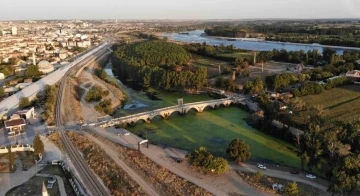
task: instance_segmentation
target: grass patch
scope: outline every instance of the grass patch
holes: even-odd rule
[[[147,97],[146,92],[139,92],[134,90],[130,88],[126,88],[122,90],[126,93],[128,99],[127,100],[126,104],[130,104],[133,100],[134,101],[140,102],[149,106],[149,107],[140,108],[136,109],[123,110],[123,109],[118,112],[117,112],[116,116],[121,116],[142,112],[157,109],[176,105],[178,104],[177,100],[182,97],[184,101],[184,104],[189,103],[202,101],[213,100],[213,98],[212,98],[207,95],[192,95],[184,93],[171,92],[158,90],[157,89],[149,88],[148,91],[153,92],[157,92],[156,96],[161,100],[152,100]]]
[[[46,185],[48,178],[44,177],[37,177],[35,176],[31,178],[28,181],[21,185],[13,188],[9,190],[6,194],[6,196],[23,196],[38,195],[42,195],[42,187],[43,181],[45,184]],[[58,186],[58,182],[56,182],[51,189],[48,189],[49,196],[50,195],[60,195],[59,189]]]
[[[325,111],[325,115],[326,119],[330,122],[336,121],[338,120],[348,122],[356,120],[359,120],[360,116],[360,85],[350,85],[325,91],[321,94],[317,95],[311,95],[300,98],[309,106],[313,106],[318,105]],[[306,112],[301,115],[303,119],[307,117]]]
[[[295,147],[288,143],[270,136],[248,126],[243,119],[250,117],[250,114],[236,107],[231,107],[227,108],[221,108],[217,110],[208,109],[202,113],[189,112],[186,116],[181,116],[174,114],[167,120],[163,120],[159,119],[155,120],[150,124],[139,124],[133,127],[128,127],[129,130],[137,134],[145,135],[152,142],[160,145],[164,145],[178,148],[190,151],[197,149],[202,146],[207,148],[211,152],[216,155],[226,157],[226,149],[228,145],[233,139],[238,138],[243,140],[250,145],[250,150],[252,154],[251,160],[255,161],[272,162],[283,165],[287,165],[293,167],[300,167],[300,161],[295,152]]]
[[[47,166],[38,173],[44,174],[48,174],[60,176],[63,180],[65,189],[68,196],[76,196],[76,194],[73,189],[69,181],[69,180],[62,169],[61,166],[55,165],[49,165]]]
[[[246,59],[245,58],[249,60],[250,61],[252,61],[254,57],[254,54],[251,52],[239,52],[235,53],[231,53],[223,54],[218,54],[218,56],[228,57],[237,58],[242,58]]]

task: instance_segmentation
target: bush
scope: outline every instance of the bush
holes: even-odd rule
[[[190,164],[205,173],[212,172],[212,173],[221,174],[225,173],[228,165],[226,160],[224,158],[216,157],[215,157],[203,147],[200,147],[199,150],[196,150],[186,155],[186,159],[188,160]]]
[[[29,102],[29,98],[25,97],[21,97],[23,98],[20,98],[19,107],[21,108],[25,108],[31,105],[30,100]]]
[[[297,195],[299,191],[298,188],[298,186],[296,182],[290,182],[292,183],[288,183],[285,187],[285,193],[288,195],[292,195],[290,196],[294,195]]]
[[[263,176],[261,172],[259,171],[257,171],[253,176],[252,181],[253,179],[253,182],[257,183],[262,177]]]
[[[110,93],[109,92],[108,90],[104,91],[103,91],[102,87],[98,86],[93,86],[88,92],[85,98],[86,103],[87,102],[96,101],[100,101],[102,99],[103,95],[106,96]]]
[[[104,100],[97,105],[95,106],[95,110],[101,113],[101,112],[105,112],[103,113],[111,115],[113,112],[112,106],[111,99],[106,99]]]

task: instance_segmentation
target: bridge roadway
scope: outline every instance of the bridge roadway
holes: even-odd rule
[[[46,85],[52,85],[59,81],[65,74],[70,69],[74,66],[80,63],[84,60],[98,52],[100,50],[108,45],[109,44],[105,42],[105,43],[91,49],[86,53],[78,57],[71,63],[51,73],[39,80],[30,85],[18,92],[7,98],[1,102],[0,103],[0,111],[2,112],[17,107],[21,98],[24,97],[30,97],[30,98],[34,96],[39,92],[43,90]]]
[[[142,120],[146,122],[150,122],[155,116],[160,116],[164,119],[168,118],[172,113],[177,112],[181,114],[185,114],[189,111],[193,109],[197,112],[202,112],[207,107],[216,108],[221,105],[228,106],[233,103],[244,103],[245,98],[241,96],[232,96],[227,98],[207,101],[197,102],[179,105],[167,107],[146,112],[135,114],[109,120],[105,120],[97,123],[91,123],[87,125],[91,126],[108,127],[116,125],[116,124],[135,123],[140,120]]]

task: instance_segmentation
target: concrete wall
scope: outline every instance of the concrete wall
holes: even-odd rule
[[[26,144],[25,145],[21,145],[11,146],[10,149],[11,147],[11,152],[17,152],[30,151],[34,152],[34,147],[33,149],[32,145]],[[0,148],[0,154],[3,154],[8,153],[8,147],[4,147]]]

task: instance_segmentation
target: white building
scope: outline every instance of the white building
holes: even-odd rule
[[[11,31],[12,33],[12,35],[17,35],[17,27],[12,27]]]
[[[39,70],[40,71],[46,74],[51,72],[55,70],[54,69],[53,65],[51,65],[48,61],[42,60],[44,61],[40,61],[38,64]]]

